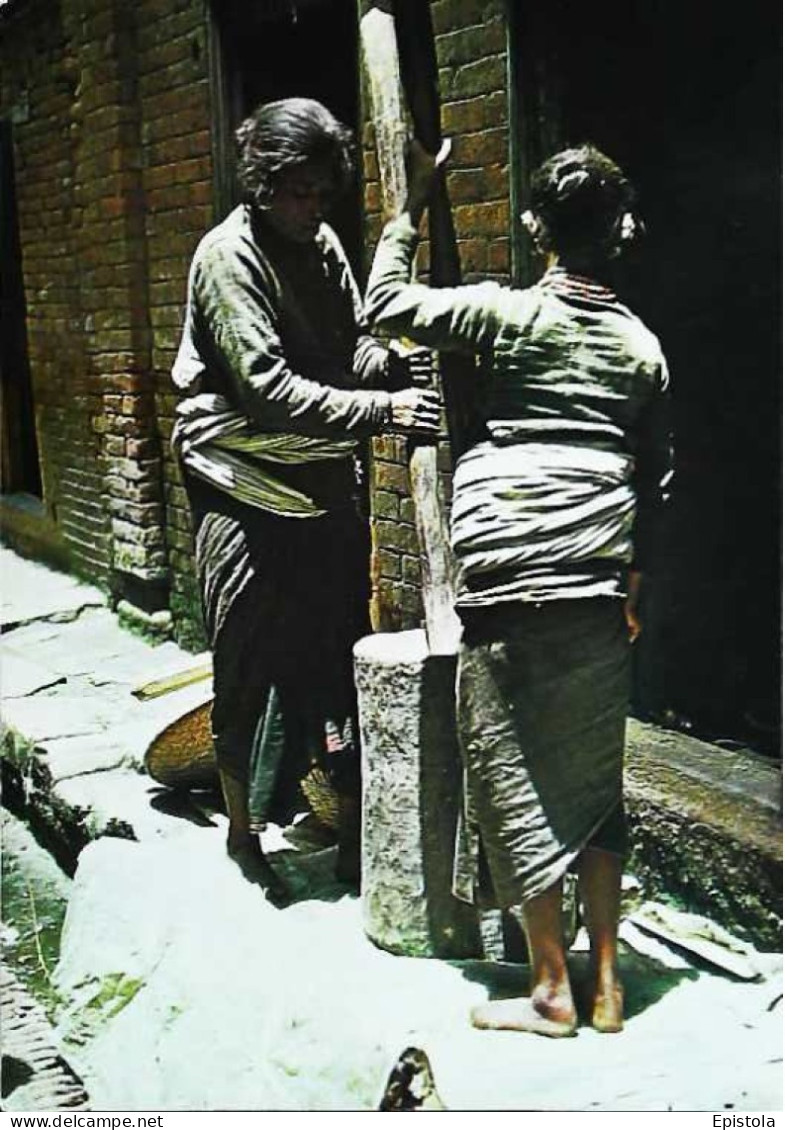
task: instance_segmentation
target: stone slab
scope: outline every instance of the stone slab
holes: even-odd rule
[[[114,613],[106,608],[88,608],[75,620],[57,625],[57,631],[47,630],[46,626],[37,622],[16,627],[9,638],[15,651],[35,654],[36,660],[67,676],[89,675],[98,683],[114,682],[132,683],[145,676],[148,670],[169,670],[175,663],[187,661],[186,653],[170,642],[154,646],[121,628]]]
[[[52,570],[43,565],[19,557],[6,547],[0,547],[0,628],[7,630],[17,625],[55,616],[73,617],[83,608],[106,605],[106,597],[96,587],[80,582],[67,574]]]
[[[128,839],[167,838],[177,834],[181,822],[155,807],[153,800],[164,792],[144,774],[123,767],[64,779],[54,783],[51,789],[52,800],[60,810],[67,810],[73,823],[79,823],[86,840],[94,840],[106,834]]]
[[[38,891],[42,890],[64,900],[70,896],[72,881],[57,865],[49,854],[39,845],[26,825],[4,809],[0,809],[0,829],[2,833],[3,852],[12,857],[21,869],[27,881]]]
[[[469,1008],[489,997],[521,992],[527,976],[521,966],[397,957],[378,949],[363,934],[359,901],[319,887],[319,873],[292,906],[277,911],[227,862],[223,849],[224,824],[211,828],[186,827],[176,838],[138,843],[104,839],[84,849],[76,875],[55,982],[68,1003],[59,1018],[59,1033],[80,1041],[65,1047],[88,1087],[97,1109],[144,1110],[377,1111],[391,1068],[406,1047],[422,1047],[431,1062],[439,1095],[447,1110],[632,1110],[753,1111],[781,1109],[782,1006],[772,1008],[781,961],[777,954],[768,959],[766,980],[752,986],[696,969],[671,969],[631,953],[622,955],[631,1017],[623,1033],[611,1038],[583,1028],[573,1040],[551,1041],[532,1036],[475,1032],[468,1024]],[[294,868],[307,859],[287,850],[280,839],[265,843],[276,866]]]
[[[770,759],[746,749],[730,750],[711,743],[704,742],[676,731],[669,731],[629,718],[627,730],[627,770],[632,783],[645,782],[656,786],[655,777],[668,773],[677,775],[684,783],[693,782],[706,787],[707,795],[732,797],[736,803],[733,814],[726,815],[724,804],[714,819],[727,819],[736,822],[739,803],[751,812],[759,810],[773,816],[772,827],[776,826],[782,814],[782,780],[781,767]]]
[[[632,870],[639,876],[650,896],[677,898],[683,906],[708,916],[762,948],[782,948],[782,869],[781,768],[751,751],[729,751],[682,734],[662,730],[631,720],[628,729],[625,792],[631,828]]]
[[[134,754],[125,741],[125,729],[119,732],[115,729],[92,735],[59,738],[48,741],[42,755],[49,770],[53,782],[116,768],[125,765],[133,765]]]
[[[64,681],[64,675],[43,664],[33,661],[14,649],[4,644],[0,644],[0,693],[4,699],[17,698],[26,696]]]
[[[90,696],[62,693],[55,695],[11,699],[3,703],[3,715],[5,723],[24,736],[29,743],[38,745],[56,739],[97,734],[109,728],[115,717],[114,711],[97,695]]]
[[[440,1026],[413,1037],[412,1044],[426,1051],[440,1100],[449,1111],[718,1111],[781,1110],[782,1098],[782,1023],[781,1006],[770,1011],[771,983],[748,986],[695,969],[677,974],[628,952],[620,959],[630,1016],[622,1033],[612,1038],[583,1028],[575,1039],[556,1042],[519,1034],[475,1032],[462,1025],[448,1033]]]

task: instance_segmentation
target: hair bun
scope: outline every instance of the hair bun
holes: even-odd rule
[[[635,215],[627,209],[620,218],[618,228],[619,239],[622,243],[634,241],[641,234],[642,226]]]
[[[579,188],[590,179],[590,175],[585,169],[577,168],[565,173],[559,178],[556,187],[556,194],[558,199],[563,199],[569,194]]]

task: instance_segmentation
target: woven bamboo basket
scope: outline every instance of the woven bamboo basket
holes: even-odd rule
[[[303,794],[312,812],[322,825],[329,829],[338,830],[342,823],[342,799],[335,789],[326,772],[321,767],[313,767],[303,779],[300,786]]]
[[[162,785],[177,789],[201,789],[215,787],[218,783],[218,774],[211,734],[211,720],[210,715],[212,700],[208,700],[172,721],[156,735],[146,751],[145,766],[151,778]],[[301,789],[314,815],[326,828],[337,829],[341,826],[346,803],[336,791],[326,772],[321,767],[312,767],[301,783]]]
[[[145,757],[145,766],[148,773],[156,782],[172,788],[193,789],[214,787],[219,781],[211,733],[211,711],[212,701],[208,700],[177,718],[159,732],[148,747]]]

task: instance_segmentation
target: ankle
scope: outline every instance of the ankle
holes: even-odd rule
[[[233,829],[230,825],[226,843],[226,849],[229,855],[233,855],[240,851],[251,849],[256,849],[261,850],[258,837],[247,829]]]
[[[614,940],[599,944],[592,944],[590,951],[590,967],[593,973],[602,976],[618,974],[618,946]]]
[[[617,960],[609,960],[590,963],[591,979],[597,992],[608,992],[619,988],[621,984],[620,973]]]
[[[569,981],[555,983],[551,982],[539,983],[532,987],[531,998],[532,1005],[539,1014],[545,1018],[559,1022],[572,1023],[576,1020],[576,1010]]]

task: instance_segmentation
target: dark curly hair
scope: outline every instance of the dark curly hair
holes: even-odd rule
[[[614,254],[623,238],[631,236],[634,232],[621,233],[622,219],[634,202],[634,189],[618,165],[594,146],[588,143],[561,151],[544,162],[533,175],[531,185],[532,210],[545,224],[544,238],[548,247],[564,256],[607,258]]]
[[[238,178],[245,199],[263,208],[269,203],[276,178],[284,171],[309,161],[318,161],[333,171],[336,195],[342,193],[351,182],[353,171],[353,137],[351,131],[343,125],[318,101],[305,98],[290,98],[260,105],[238,128],[235,135],[238,147]]]

